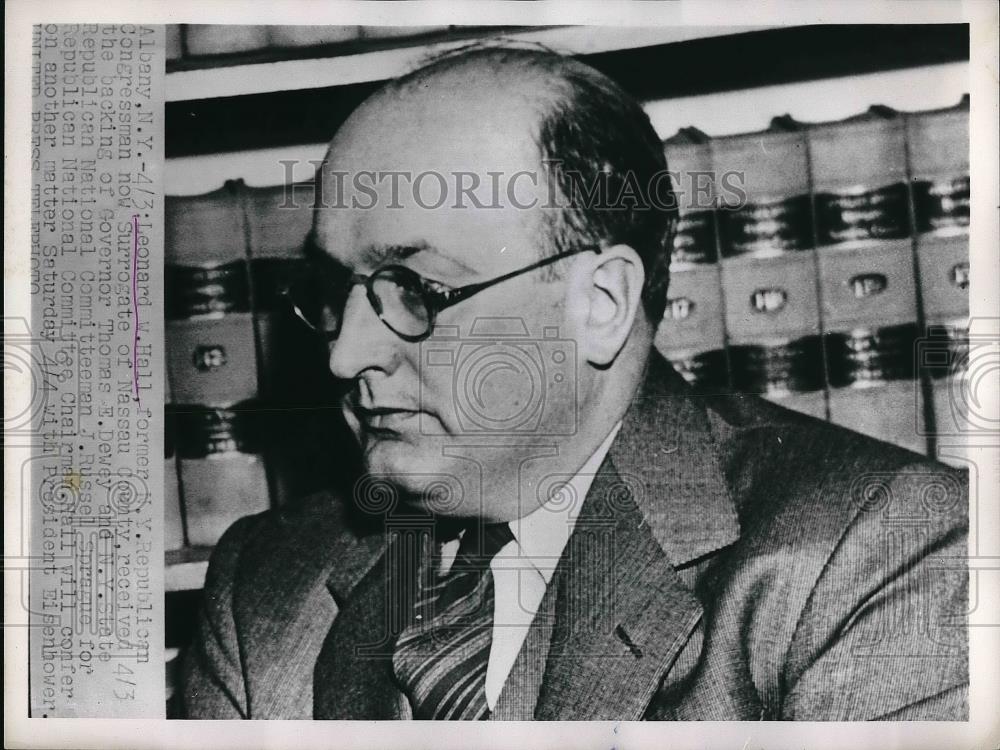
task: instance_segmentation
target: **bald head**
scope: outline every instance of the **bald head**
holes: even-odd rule
[[[668,179],[656,179],[667,171],[661,143],[641,107],[612,80],[578,60],[535,47],[488,45],[454,50],[387,84],[356,111],[333,139],[323,173],[323,195],[329,204],[346,187],[367,211],[371,202],[398,207],[411,203],[427,208],[469,208],[479,222],[495,223],[499,210],[514,208],[525,234],[511,239],[529,246],[533,257],[555,254],[582,245],[626,243],[641,256],[646,274],[642,303],[651,322],[662,318],[668,276],[669,247],[675,215]],[[356,180],[359,172],[374,172],[373,179]],[[339,172],[350,174],[346,185]]]

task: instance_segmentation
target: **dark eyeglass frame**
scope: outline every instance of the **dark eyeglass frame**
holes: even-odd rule
[[[389,265],[380,267],[370,274],[351,274],[345,284],[347,291],[344,298],[345,305],[351,289],[358,284],[365,285],[367,300],[383,324],[404,341],[417,342],[424,340],[432,334],[437,316],[440,312],[500,283],[574,255],[589,252],[601,253],[602,248],[598,245],[588,245],[558,253],[542,260],[491,279],[459,287],[451,287],[443,283],[422,276],[412,269],[401,265]],[[419,291],[428,314],[426,331],[416,335],[400,332],[385,319],[383,303],[374,289],[377,281],[388,277],[400,287],[399,278],[409,282],[409,288]],[[285,293],[293,313],[298,319],[330,344],[339,339],[342,322],[342,310],[340,323],[335,331],[322,330],[309,321],[288,290]]]

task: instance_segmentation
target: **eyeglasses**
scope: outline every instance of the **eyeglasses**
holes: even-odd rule
[[[490,287],[528,272],[547,266],[567,257],[584,252],[600,252],[600,246],[586,246],[556,254],[530,265],[488,280],[456,288],[424,277],[409,268],[398,265],[383,266],[369,275],[331,272],[328,265],[311,274],[286,292],[286,297],[293,313],[300,321],[331,343],[339,339],[346,302],[355,285],[364,285],[368,302],[384,324],[404,341],[417,342],[430,337],[438,313]]]

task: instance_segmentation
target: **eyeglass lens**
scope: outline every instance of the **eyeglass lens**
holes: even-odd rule
[[[428,332],[433,322],[417,275],[407,273],[406,269],[386,268],[375,273],[367,283],[367,298],[381,320],[398,334],[408,337],[420,337]],[[332,340],[339,336],[345,306],[355,286],[346,274],[337,279],[328,274],[321,274],[306,279],[291,292],[296,314],[308,325]]]
[[[372,302],[383,321],[396,332],[405,336],[420,336],[426,333],[431,325],[431,316],[419,280],[415,275],[411,276],[401,270],[387,269],[374,275],[370,283],[371,294],[375,298]]]

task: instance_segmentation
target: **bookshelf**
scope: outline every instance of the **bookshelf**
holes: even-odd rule
[[[167,253],[183,284],[223,289],[225,310],[208,315],[182,313],[168,323],[168,343],[184,341],[183,356],[175,357],[172,389],[176,403],[208,404],[208,411],[188,407],[181,418],[198,424],[178,431],[178,493],[232,487],[232,496],[249,498],[249,506],[216,509],[232,519],[296,494],[288,479],[309,464],[305,457],[275,456],[244,435],[239,414],[280,394],[283,373],[269,369],[289,343],[258,279],[282,278],[294,268],[296,243],[308,228],[293,218],[289,226],[271,209],[286,176],[274,168],[282,160],[321,159],[326,140],[352,109],[384,80],[410,68],[424,57],[484,35],[483,29],[437,29],[411,38],[366,38],[362,31],[345,41],[301,49],[284,57],[272,50],[198,57],[173,62],[167,76],[167,189],[176,223],[205,212],[222,231],[201,235],[184,230]],[[913,144],[935,128],[913,113],[952,108],[962,117],[958,103],[966,89],[968,47],[961,28],[932,26],[905,30],[846,27],[622,29],[508,28],[505,35],[581,55],[641,98],[673,161],[738,159],[751,133],[815,152],[820,122],[832,127],[879,104],[896,135]],[[915,164],[912,154],[890,164],[905,203],[895,208],[906,230],[892,245],[870,239],[856,247],[819,239],[813,213],[819,175],[804,161],[793,183],[759,190],[759,201],[806,201],[799,245],[777,257],[760,257],[719,235],[720,222],[732,222],[717,211],[699,219],[712,233],[710,257],[676,265],[670,297],[714,319],[692,318],[687,339],[662,334],[656,344],[692,379],[721,363],[730,377],[709,387],[757,386],[762,371],[795,361],[812,360],[816,372],[794,374],[805,384],[777,399],[789,407],[844,423],[922,392],[922,419],[942,406],[932,398],[943,382],[924,374],[896,379],[892,388],[835,388],[827,358],[830,352],[851,364],[853,353],[882,345],[862,313],[828,307],[843,272],[853,279],[865,270],[855,268],[859,247],[901,263],[915,293],[899,302],[898,325],[940,322],[946,329],[964,314],[962,299],[937,271],[958,269],[967,255],[962,236],[927,228],[917,182],[935,185],[962,178],[962,163]],[[193,514],[181,510],[179,522],[189,546],[167,552],[167,591],[182,592],[201,589],[215,532],[198,538]],[[804,296],[804,307],[790,307],[781,328],[747,327],[739,315],[725,316],[734,299],[750,298],[777,278]],[[188,373],[192,352],[220,361],[209,345],[218,339],[243,376],[236,394],[211,389],[211,375]],[[191,444],[191,435],[245,447],[215,455]],[[884,187],[874,173],[862,181],[869,193]],[[920,434],[908,447],[933,451]],[[722,65],[732,54],[747,60],[744,66]],[[300,169],[291,181],[305,182],[310,175]],[[301,403],[280,406],[291,414]]]
[[[390,41],[362,37],[337,44],[308,48],[307,56],[293,59],[270,59],[255,61],[255,57],[273,58],[283,53],[270,51],[183,63],[173,61],[167,75],[165,97],[168,102],[219,98],[306,89],[315,89],[381,81],[400,75],[427,57],[442,53],[485,36],[501,35],[518,41],[539,43],[566,54],[589,55],[673,44],[688,40],[730,36],[752,31],[746,27],[664,27],[660,28],[606,27],[597,36],[588,28],[563,26],[538,28],[522,27],[470,28],[452,27],[446,32],[433,32]]]

